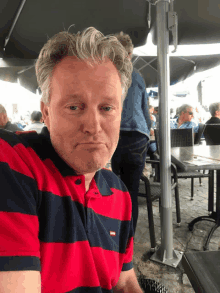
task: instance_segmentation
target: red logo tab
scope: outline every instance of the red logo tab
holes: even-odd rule
[[[116,236],[116,232],[114,231],[110,231],[110,236]]]

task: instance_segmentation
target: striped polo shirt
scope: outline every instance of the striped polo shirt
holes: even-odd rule
[[[14,133],[0,130],[0,262],[0,271],[13,271],[32,270],[41,272],[42,293],[51,292],[57,293],[74,292],[104,293],[113,292],[112,288],[117,284],[121,271],[130,270],[133,266],[132,262],[133,252],[133,227],[131,219],[131,212],[132,206],[130,196],[124,184],[113,172],[103,169],[97,171],[91,183],[88,191],[85,190],[85,177],[81,175],[76,175],[75,171],[63,161],[52,146],[48,130],[45,126],[41,133],[29,132]]]

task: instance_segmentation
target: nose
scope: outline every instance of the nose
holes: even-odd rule
[[[82,132],[85,133],[92,135],[95,135],[101,131],[101,116],[98,110],[94,109],[87,109],[83,115],[82,119],[81,123],[82,122],[81,126],[82,128]]]

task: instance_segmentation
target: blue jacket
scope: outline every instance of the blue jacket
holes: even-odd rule
[[[122,115],[120,131],[137,131],[144,134],[149,138],[150,134],[151,122],[149,110],[148,105],[148,96],[145,87],[145,83],[143,79],[137,71],[135,68],[132,73],[132,82],[131,86],[128,91],[128,93],[124,101]]]
[[[181,124],[179,128],[193,128],[194,132],[194,133],[198,133],[199,127],[200,126],[196,125],[196,123],[191,121],[187,121],[185,122],[182,124]],[[178,127],[178,118],[174,119],[171,119],[170,122],[170,128],[173,129],[177,129]]]

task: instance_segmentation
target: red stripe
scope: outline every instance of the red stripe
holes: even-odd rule
[[[0,256],[33,256],[40,257],[40,244],[38,239],[39,229],[39,222],[37,216],[23,214],[19,213],[9,212],[0,212]]]
[[[16,145],[14,148],[12,147],[6,142],[2,139],[0,139],[0,147],[1,151],[0,158],[0,162],[4,162],[8,164],[11,169],[25,175],[30,177],[33,178],[33,174],[30,171],[30,170],[25,163],[25,161],[22,157],[27,153],[26,149],[23,144],[19,144],[19,153],[25,153],[21,156],[19,155],[17,151]]]
[[[43,161],[39,159],[39,158],[35,151],[30,147],[28,147],[28,151],[27,156],[28,156],[29,166],[34,174],[38,185],[38,189],[45,192],[50,192],[58,196],[70,196],[73,200],[84,204],[85,200],[84,198],[85,190],[85,181],[84,176],[68,176],[64,178],[51,160],[47,159]],[[76,186],[75,182],[79,177],[82,181],[82,184]]]
[[[93,287],[100,286],[103,288],[110,290],[117,283],[123,263],[124,255],[113,251],[108,251],[101,248],[91,248],[88,241],[80,241],[72,244],[66,243],[41,243],[41,254],[42,270],[41,274],[43,287],[45,288],[45,292],[52,292],[57,288],[59,288],[59,292],[66,292],[74,289],[78,287]]]
[[[95,205],[93,201],[89,201],[88,203],[88,207],[92,208],[96,213],[104,216],[114,218],[123,221],[130,221],[131,219],[131,215],[132,205],[130,195],[129,193],[114,189],[111,190],[115,193],[109,196],[104,196],[103,195],[102,200],[99,200],[95,201]]]

